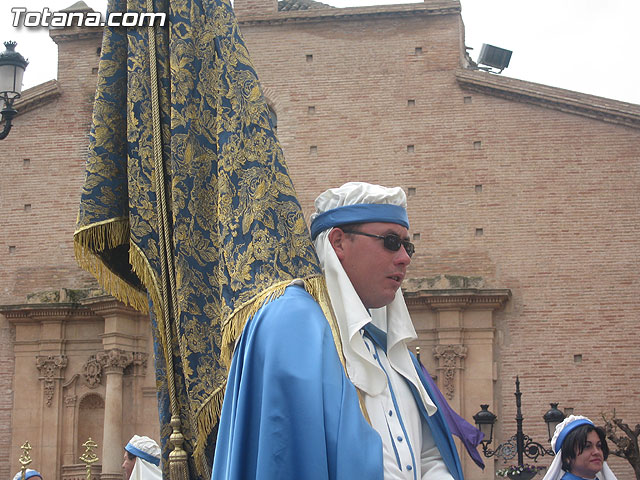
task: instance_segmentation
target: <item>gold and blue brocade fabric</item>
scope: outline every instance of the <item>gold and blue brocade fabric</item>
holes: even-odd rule
[[[323,292],[321,272],[257,78],[228,0],[109,0],[109,12],[146,12],[149,2],[155,11],[168,14],[164,28],[105,28],[89,150],[75,238],[76,255],[80,264],[95,275],[108,293],[140,310],[150,310],[154,329],[163,452],[166,460],[171,413],[167,369],[172,367],[191,478],[206,478],[213,448],[212,441],[224,393],[227,370],[234,343],[248,319],[266,301],[282,292],[293,278],[302,278],[310,291]],[[162,254],[160,232],[163,222],[168,225],[175,280],[176,315],[166,316]],[[162,196],[154,181],[163,176],[168,214],[164,219],[157,208]],[[157,68],[157,95],[153,90],[152,67]],[[162,169],[158,170],[154,162],[160,152]]]

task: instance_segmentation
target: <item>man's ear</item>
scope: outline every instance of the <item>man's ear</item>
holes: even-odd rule
[[[346,235],[342,229],[338,228],[334,228],[329,232],[328,239],[336,254],[339,260],[342,262],[345,256],[345,249]]]

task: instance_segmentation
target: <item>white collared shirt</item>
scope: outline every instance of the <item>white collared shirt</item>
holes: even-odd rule
[[[380,435],[383,446],[384,480],[416,480],[423,479],[436,480],[453,480],[447,468],[434,441],[428,426],[421,418],[420,413],[406,379],[392,367],[384,351],[380,348],[367,336],[361,332],[362,338],[371,357],[385,373],[388,379],[387,386],[379,395],[371,396],[365,393],[364,398],[366,408],[373,426]]]

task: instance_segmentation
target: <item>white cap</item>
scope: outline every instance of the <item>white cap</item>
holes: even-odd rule
[[[152,439],[150,437],[134,435],[124,449],[133,455],[134,455],[156,465],[159,465],[161,454],[161,450],[158,444]]]
[[[405,192],[399,187],[387,187],[361,182],[349,182],[340,187],[327,190],[318,196],[315,201],[316,212],[311,216],[311,236],[313,240],[323,231],[342,225],[353,223],[368,223],[373,222],[396,223],[409,228],[409,223],[406,208],[407,204]]]
[[[362,182],[348,182],[339,187],[328,189],[317,197],[315,201],[316,212],[321,213],[342,206],[360,204],[388,204],[400,206],[406,208],[407,204],[405,192],[399,187],[388,187]]]
[[[38,477],[42,478],[42,475],[37,471],[33,469],[26,469],[25,474],[25,480],[34,477],[38,476]],[[20,480],[22,477],[22,471],[19,471],[13,478],[13,480]]]

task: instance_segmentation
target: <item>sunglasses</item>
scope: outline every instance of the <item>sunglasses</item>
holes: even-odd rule
[[[415,251],[415,245],[408,240],[404,240],[399,236],[397,234],[391,233],[384,236],[366,233],[364,232],[349,230],[343,230],[344,233],[359,235],[380,239],[382,239],[384,248],[394,252],[399,250],[401,246],[404,246],[405,250],[409,257],[413,255]]]

